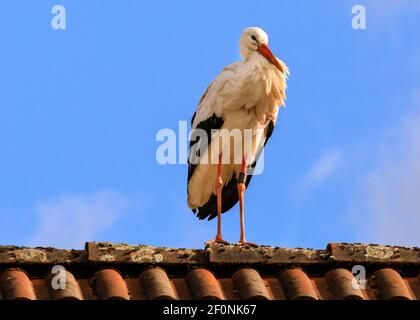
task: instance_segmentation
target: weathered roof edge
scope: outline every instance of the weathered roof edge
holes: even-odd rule
[[[99,264],[158,265],[229,265],[235,266],[242,265],[262,265],[266,266],[289,265],[303,266],[314,265],[367,264],[376,264],[394,266],[420,266],[420,248],[414,247],[387,246],[372,244],[329,243],[325,250],[294,248],[283,248],[266,246],[254,247],[230,245],[222,245],[212,244],[203,249],[168,248],[143,245],[133,245],[104,242],[87,242],[84,250],[67,250],[51,248],[33,248],[10,246],[0,246],[0,265],[21,265],[82,264],[90,263]]]

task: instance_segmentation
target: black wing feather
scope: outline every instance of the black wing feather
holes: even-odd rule
[[[207,135],[207,143],[209,144],[211,141],[211,130],[217,130],[221,128],[224,122],[222,118],[217,116],[214,114],[204,121],[200,122],[195,129],[200,129],[205,131]],[[191,152],[195,144],[199,143],[201,144],[206,142],[202,140],[201,142],[199,138],[195,141],[190,141],[189,149],[190,153],[188,159],[188,178],[187,182],[189,182],[194,172],[198,162],[196,158],[191,164],[191,157],[198,157],[201,155],[191,154]],[[204,152],[207,149],[208,145],[206,146],[200,146],[199,150]],[[196,114],[195,112],[191,121],[191,126],[194,121]]]

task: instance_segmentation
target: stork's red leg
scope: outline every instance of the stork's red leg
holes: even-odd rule
[[[222,235],[221,226],[222,204],[222,196],[223,182],[221,177],[222,161],[222,156],[221,153],[219,156],[219,160],[218,164],[216,182],[215,182],[217,201],[217,233],[215,239],[213,240],[208,241],[207,244],[214,243],[225,244],[229,244],[228,242],[223,239]]]
[[[244,195],[246,188],[245,182],[246,176],[247,163],[245,159],[244,159],[242,163],[240,176],[239,177],[237,185],[238,194],[240,205],[240,239],[238,243],[238,244],[243,245],[248,245],[256,247],[258,246],[255,243],[249,242],[246,239],[245,233],[244,216]]]

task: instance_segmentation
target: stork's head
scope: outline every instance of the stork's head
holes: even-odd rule
[[[268,46],[268,36],[265,31],[260,28],[256,27],[250,27],[245,29],[241,37],[240,42],[240,53],[246,60],[252,52],[257,52],[263,56],[278,69],[282,72],[284,71],[281,65],[277,59],[270,50]]]

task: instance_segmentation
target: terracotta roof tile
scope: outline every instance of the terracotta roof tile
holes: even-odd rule
[[[0,284],[3,298],[9,300],[23,299],[32,300],[36,299],[34,288],[31,281],[24,271],[13,269],[9,269],[0,274]]]
[[[384,268],[374,273],[374,278],[378,289],[378,293],[381,299],[389,300],[400,299],[407,300],[411,300],[412,298],[406,286],[405,282],[397,271],[389,268]]]
[[[218,281],[214,275],[209,271],[203,268],[198,268],[189,272],[186,277],[186,282],[187,280],[189,290],[191,293],[193,299],[200,300],[220,300],[224,299],[224,296]]]
[[[51,299],[58,300],[83,300],[83,296],[79,284],[71,272],[65,271],[65,284],[61,287],[55,287],[53,286],[55,274],[52,273],[45,278],[46,286],[48,287],[49,295]]]
[[[326,273],[325,278],[331,291],[333,295],[336,299],[358,299],[363,300],[364,296],[353,275],[349,270],[342,268],[338,268],[330,271]]]
[[[304,271],[299,268],[290,268],[282,271],[279,275],[279,279],[282,287],[285,292],[286,298],[290,300],[305,299],[318,299],[318,296],[313,286],[312,282]]]
[[[100,300],[129,300],[129,295],[127,286],[120,273],[115,270],[111,269],[104,269],[95,273],[93,279],[93,285],[94,291]]]
[[[253,269],[249,268],[245,268],[237,271],[233,274],[232,279],[234,286],[237,291],[239,298],[243,300],[267,300],[271,298],[266,287],[265,283],[257,271]]]
[[[146,298],[150,300],[155,300],[168,299],[172,300],[174,299],[178,299],[176,292],[165,270],[161,268],[156,267],[152,268],[149,268],[143,271],[140,275],[139,280],[143,289]]]
[[[257,248],[250,247],[210,245],[203,250],[163,248],[142,245],[132,246],[124,244],[102,243],[86,243],[86,250],[60,250],[52,248],[24,248],[9,246],[0,246],[0,299],[75,299],[79,300],[106,299],[253,299],[279,300],[286,299],[359,299],[364,300],[387,299],[407,299],[420,300],[420,249],[412,248],[358,244],[329,244],[325,250],[301,249],[288,249],[262,246]],[[364,269],[366,276],[366,287],[358,285],[352,271],[353,266]],[[65,267],[63,283],[57,280],[56,273],[52,273],[52,268],[57,265]]]

